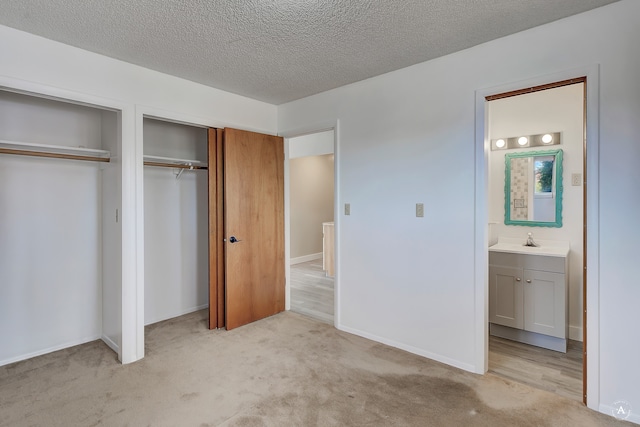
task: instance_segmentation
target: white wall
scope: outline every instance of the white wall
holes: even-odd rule
[[[208,183],[206,170],[184,171],[176,180],[176,169],[160,167],[145,166],[144,174],[145,226],[145,324],[153,323],[197,310],[208,306],[209,279],[208,252]],[[207,162],[207,129],[149,119],[144,119],[144,154]]]
[[[536,147],[525,149],[498,150],[489,152],[489,202],[490,244],[494,243],[498,236],[520,238],[525,242],[528,231],[532,233],[535,239],[566,241],[570,243],[569,306],[570,339],[582,341],[583,231],[583,186],[571,186],[571,174],[576,173],[583,175],[584,90],[583,83],[492,101],[487,104],[489,138],[492,139],[558,132],[562,132],[562,144],[548,147]],[[505,210],[504,184],[505,180],[505,154],[530,151],[563,149],[563,226],[559,228],[517,226],[504,224]]]
[[[289,138],[289,159],[310,156],[318,156],[328,154],[332,154],[334,151],[334,133],[333,129],[328,131],[318,132],[291,138]]]
[[[323,248],[323,239],[322,222],[332,222],[334,218],[334,157],[332,153],[327,155],[300,157],[291,159],[289,165],[291,242],[290,251],[291,263],[309,261],[310,256],[317,259]],[[333,140],[333,132],[331,134]]]
[[[475,247],[474,206],[475,188],[475,94],[477,90],[596,64],[600,65],[599,239],[599,303],[599,310],[589,315],[598,317],[600,330],[588,332],[599,337],[600,346],[591,384],[599,385],[589,390],[591,406],[607,413],[616,400],[625,400],[640,409],[640,366],[637,362],[640,344],[631,337],[633,326],[640,323],[640,290],[635,267],[637,255],[634,245],[640,238],[640,228],[636,226],[640,200],[636,195],[640,184],[640,144],[636,143],[640,130],[640,83],[640,56],[634,55],[640,35],[640,2],[626,0],[408,68],[283,105],[278,108],[279,132],[338,121],[339,203],[351,203],[351,215],[336,218],[340,226],[337,286],[340,328],[382,341],[471,371],[482,372],[483,340],[477,338],[477,318],[476,291],[481,288],[474,273]],[[413,215],[415,203],[425,202],[425,219]]]
[[[143,111],[153,111],[154,116],[184,122],[216,127],[233,127],[275,134],[277,126],[275,106],[208,87],[69,46],[0,25],[0,87],[8,87],[16,90],[29,91],[97,105],[106,105],[121,111],[120,138],[122,142],[122,150],[117,161],[122,164],[121,181],[122,194],[119,201],[121,240],[121,339],[122,343],[121,354],[123,363],[132,362],[144,356],[144,211],[142,149],[143,145],[142,118]]]
[[[226,92],[120,61],[0,25],[0,52],[3,60],[0,64],[0,75],[95,96],[119,100],[133,104],[149,106],[164,110],[168,114],[190,115],[207,120],[214,126],[227,126],[275,134],[276,106]]]

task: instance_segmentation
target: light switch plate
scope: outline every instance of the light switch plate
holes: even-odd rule
[[[571,176],[572,186],[580,186],[582,183],[582,177],[580,173],[573,173]]]
[[[416,217],[424,217],[424,204],[422,203],[416,203]]]
[[[345,203],[344,210],[345,215],[350,215],[350,203]]]

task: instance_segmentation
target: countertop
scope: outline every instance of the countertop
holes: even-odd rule
[[[566,257],[570,250],[570,242],[536,239],[534,235],[533,240],[541,246],[535,247],[523,246],[527,239],[525,235],[522,239],[516,238],[499,238],[497,243],[489,247],[489,252],[500,252],[526,254],[557,257]]]

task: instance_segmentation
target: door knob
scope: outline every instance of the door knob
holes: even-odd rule
[[[238,239],[234,236],[231,236],[229,239],[230,243],[234,243],[242,241]]]
[[[527,283],[531,283],[531,280],[529,279],[526,280]]]
[[[520,282],[521,280],[521,278],[517,277],[516,276],[516,281]]]

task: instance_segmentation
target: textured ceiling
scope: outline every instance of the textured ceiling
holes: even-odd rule
[[[91,51],[214,87],[274,104],[280,104],[458,51],[481,43],[614,2],[615,0],[115,0],[0,0],[0,24],[22,30]]]

